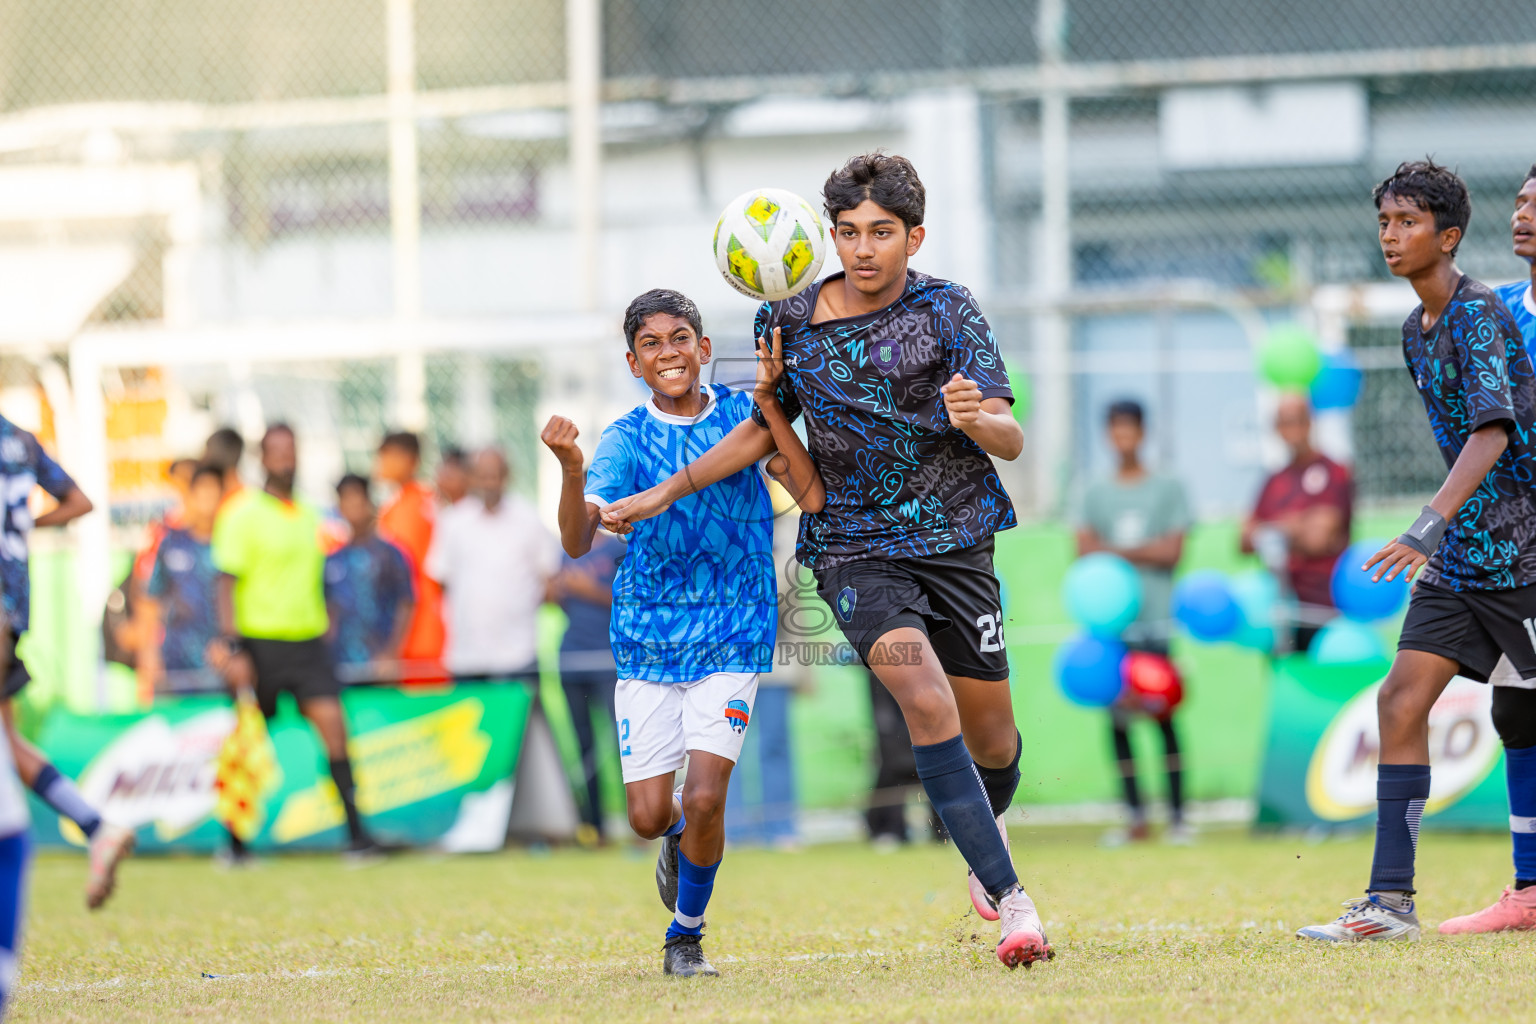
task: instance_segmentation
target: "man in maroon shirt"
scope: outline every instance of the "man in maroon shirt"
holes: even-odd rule
[[[1292,453],[1290,462],[1266,480],[1253,511],[1242,529],[1241,546],[1244,553],[1258,552],[1273,568],[1269,539],[1282,551],[1286,579],[1300,606],[1294,637],[1294,650],[1305,651],[1333,607],[1329,582],[1336,560],[1349,544],[1354,484],[1349,470],[1313,448],[1311,440],[1311,409],[1305,396],[1293,394],[1281,397],[1275,420],[1276,431]]]

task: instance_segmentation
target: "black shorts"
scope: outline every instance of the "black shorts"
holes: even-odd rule
[[[1536,585],[1505,591],[1454,591],[1432,584],[1418,583],[1413,592],[1398,643],[1398,650],[1414,650],[1437,654],[1459,662],[1461,675],[1486,683],[1501,655],[1507,656],[1522,679],[1536,678],[1536,621]]]
[[[968,548],[930,556],[860,560],[816,572],[817,592],[832,610],[834,620],[867,667],[883,658],[898,660],[906,656],[905,651],[873,649],[877,640],[892,629],[911,626],[926,632],[945,674],[994,681],[1008,679],[999,582],[993,570],[994,541],[990,538]]]
[[[276,715],[279,693],[290,692],[297,701],[339,696],[341,689],[323,638],[295,641],[249,638],[243,638],[243,644],[251,656],[255,669],[257,702],[264,716],[269,719]]]
[[[7,666],[0,694],[7,699],[15,697],[28,685],[32,678],[25,664],[17,655],[17,637],[13,634],[8,636],[6,644]]]

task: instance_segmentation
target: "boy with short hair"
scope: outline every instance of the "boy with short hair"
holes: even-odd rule
[[[759,674],[771,670],[776,626],[776,588],[771,546],[772,512],[766,488],[755,466],[726,475],[705,493],[683,497],[653,520],[636,525],[615,581],[610,635],[619,678],[614,699],[630,824],[643,838],[663,838],[657,869],[658,890],[674,918],[666,932],[663,973],[686,977],[718,974],[701,951],[704,916],[724,848],[724,808],[729,780],[750,720]],[[819,508],[825,494],[816,467],[784,417],[764,376],[768,353],[760,349],[759,386],[750,394],[701,383],[701,368],[712,356],[696,305],[678,292],[657,289],[637,297],[626,310],[624,325],[630,371],[651,389],[650,399],[605,429],[586,474],[576,426],[561,416],[552,417],[541,436],[563,467],[559,518],[564,551],[574,559],[585,554],[599,525],[599,509],[618,498],[655,485],[702,453],[748,416],[755,403],[778,428],[771,433],[779,449],[769,468],[807,508]],[[680,800],[673,790],[675,772],[688,763]]]
[[[1536,679],[1522,679],[1507,657],[1503,657],[1492,674],[1492,720],[1504,747],[1515,877],[1496,902],[1476,912],[1446,920],[1438,927],[1441,935],[1536,929]],[[1528,262],[1528,278],[1494,288],[1518,325],[1528,354],[1536,353],[1536,300],[1533,296],[1533,285],[1536,281],[1536,165],[1532,165],[1515,199],[1511,227],[1514,254]]]
[[[416,605],[411,569],[402,550],[376,532],[376,510],[366,477],[348,473],[337,483],[338,511],[351,528],[349,542],[327,556],[324,573],[324,588],[330,625],[327,639],[339,679],[346,684],[396,681],[401,675],[403,653]]]
[[[993,567],[994,533],[1016,525],[1016,517],[991,458],[1015,459],[1023,449],[1024,435],[1010,408],[1014,399],[995,336],[966,288],[908,268],[924,240],[925,189],[910,161],[876,152],[856,156],[828,177],[822,192],[842,270],[788,299],[760,307],[755,333],[782,338],[783,359],[774,361],[774,377],[790,419],[805,410],[808,444],[827,481],[825,508],[803,516],[797,558],[817,577],[818,589],[848,641],[900,704],[911,734],[918,777],[969,869],[966,883],[978,917],[1001,922],[997,956],[1010,970],[1054,955],[1036,909],[1013,868],[1003,816],[1019,786],[1022,743],[1012,709],[999,582]],[[761,402],[753,417],[677,474],[603,510],[604,525],[619,533],[764,456],[778,438]]]
[[[1409,529],[1366,561],[1376,579],[1417,576],[1395,658],[1379,694],[1378,820],[1371,876],[1364,897],[1348,901],[1346,912],[1332,923],[1302,928],[1297,937],[1329,941],[1416,940],[1421,932],[1414,904],[1414,865],[1420,821],[1431,789],[1427,715],[1446,686],[1457,673],[1486,683],[1503,653],[1523,679],[1536,679],[1536,650],[1526,625],[1536,613],[1536,509],[1529,483],[1536,468],[1536,371],[1509,312],[1491,289],[1461,274],[1454,259],[1471,214],[1466,184],[1453,172],[1428,160],[1404,163],[1374,190],[1380,245],[1390,272],[1410,282],[1421,301],[1403,325],[1403,350],[1449,472],[1445,482]]]

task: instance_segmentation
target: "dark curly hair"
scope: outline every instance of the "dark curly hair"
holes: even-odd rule
[[[925,189],[911,162],[904,157],[876,151],[853,157],[841,168],[831,174],[823,186],[824,208],[834,229],[839,214],[854,208],[867,199],[901,218],[908,231],[923,223],[926,196]]]
[[[623,330],[629,350],[633,353],[636,335],[649,317],[658,314],[666,314],[686,320],[692,328],[696,336],[702,336],[702,320],[697,305],[682,293],[668,289],[654,289],[634,298],[626,310],[623,322]]]
[[[1422,161],[1409,161],[1401,163],[1393,174],[1375,187],[1372,194],[1376,209],[1380,210],[1384,198],[1390,196],[1409,203],[1434,216],[1436,230],[1442,232],[1453,227],[1460,229],[1464,236],[1471,214],[1471,201],[1465,182],[1453,171],[1427,158]],[[1450,253],[1454,258],[1460,242]]]

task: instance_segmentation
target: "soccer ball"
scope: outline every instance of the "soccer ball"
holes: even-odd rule
[[[778,301],[795,295],[814,281],[826,255],[826,232],[816,212],[802,198],[784,189],[767,188],[748,191],[727,204],[717,223],[713,244],[717,265],[726,282],[742,294],[761,301]]]

